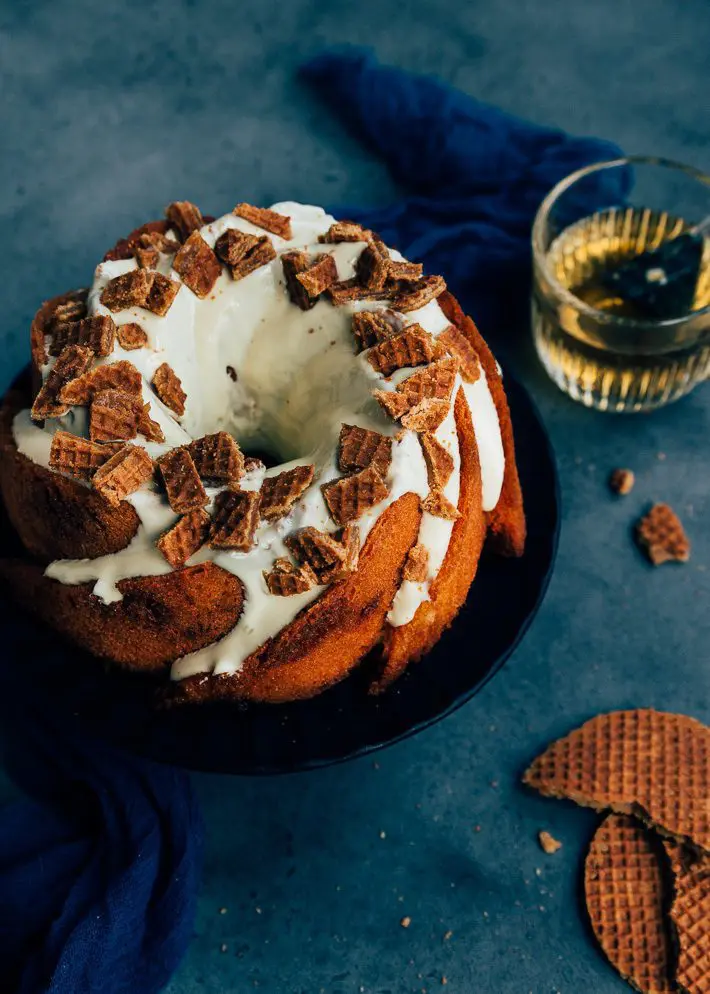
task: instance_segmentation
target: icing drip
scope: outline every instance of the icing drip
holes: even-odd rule
[[[339,430],[343,421],[394,436],[401,428],[387,418],[371,395],[373,389],[392,390],[414,370],[399,370],[387,380],[373,370],[364,355],[354,356],[350,317],[355,310],[383,305],[359,302],[336,308],[323,299],[310,311],[303,312],[288,301],[279,258],[237,282],[224,270],[209,295],[201,300],[183,285],[166,316],[160,317],[137,307],[112,315],[118,324],[135,321],[147,332],[148,347],[127,352],[118,345],[104,363],[127,358],[144,376],[143,395],[166,437],[165,444],[136,439],[152,457],[211,431],[229,430],[244,449],[266,450],[289,462],[248,474],[239,484],[245,489],[258,489],[263,479],[297,464],[314,464],[314,482],[285,517],[273,523],[261,521],[250,553],[202,549],[186,565],[212,561],[239,578],[246,596],[238,625],[221,640],[173,663],[174,680],[200,672],[237,673],[248,656],[287,625],[326,588],[319,586],[289,598],[269,594],[262,575],[278,557],[289,555],[283,540],[289,532],[307,525],[335,531],[319,485],[340,475],[336,463]],[[95,595],[107,604],[121,599],[120,580],[130,577],[167,574],[172,569],[155,546],[155,539],[177,519],[157,490],[148,485],[128,498],[142,523],[127,549],[92,560],[64,560],[50,564],[45,574],[66,584],[93,582]],[[483,370],[475,384],[456,382],[454,395],[462,386],[470,408],[481,459],[484,510],[494,508],[500,495],[505,465],[498,418]],[[272,208],[292,218],[292,239],[271,238],[278,254],[295,246],[316,253],[328,252],[334,257],[340,280],[352,276],[364,243],[318,244],[317,238],[334,220],[319,208],[283,202]],[[429,490],[425,463],[416,434],[408,430],[393,445],[388,497],[357,520],[362,543],[383,511],[405,493],[414,492],[425,498]],[[428,551],[428,577],[423,583],[403,582],[387,618],[395,627],[409,622],[425,599],[446,555],[454,522],[423,514],[419,539]],[[48,466],[52,432],[60,428],[86,435],[86,411],[77,407],[64,417],[39,429],[24,410],[14,418],[13,429],[18,450],[39,465]],[[156,368],[167,361],[180,378],[187,395],[185,415],[178,419],[159,402],[149,385]],[[452,503],[458,501],[460,458],[453,408],[435,434],[453,457],[454,469],[443,493]],[[133,259],[99,264],[88,299],[89,314],[108,314],[99,299],[108,280],[137,266]],[[405,316],[436,336],[449,325],[436,300]],[[231,213],[201,229],[210,246],[228,227],[260,235],[264,232]],[[159,269],[177,280],[168,256],[161,256]],[[207,488],[211,501],[218,490]],[[237,371],[236,383],[227,368]]]

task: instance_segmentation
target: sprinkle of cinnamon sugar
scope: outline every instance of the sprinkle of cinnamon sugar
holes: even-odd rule
[[[180,276],[184,284],[199,298],[203,299],[210,293],[221,273],[221,265],[216,255],[198,231],[193,231],[178,251],[173,261],[173,268]]]
[[[157,547],[169,564],[174,568],[179,568],[204,545],[208,538],[211,522],[209,515],[201,507],[189,512],[181,517],[174,525],[160,536],[156,543]]]
[[[189,453],[185,447],[176,447],[158,458],[157,464],[161,474],[170,506],[177,513],[182,514],[195,509],[205,507],[208,502],[208,497],[198,474],[194,463]]]
[[[239,203],[233,210],[234,214],[271,233],[287,240],[292,237],[290,217],[278,213],[265,208],[261,208],[245,203]]]
[[[162,363],[155,371],[152,381],[152,386],[160,400],[170,409],[180,417],[185,413],[185,401],[187,397],[180,380],[168,363]]]
[[[93,476],[93,488],[114,506],[118,506],[124,498],[137,490],[153,476],[153,464],[151,458],[143,448],[133,445],[127,445],[122,448],[98,469]]]

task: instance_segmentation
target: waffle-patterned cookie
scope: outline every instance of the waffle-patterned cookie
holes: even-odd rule
[[[392,438],[377,432],[348,424],[342,424],[339,437],[338,466],[340,470],[346,473],[359,471],[373,464],[384,479],[390,466],[392,455]]]
[[[214,514],[208,543],[214,548],[232,549],[243,552],[248,552],[252,545],[259,517],[260,492],[246,491],[229,488],[217,494],[214,504]]]
[[[93,487],[114,506],[118,506],[125,497],[137,490],[153,476],[153,464],[151,458],[143,448],[131,444],[122,448],[93,474]]]
[[[359,532],[356,526],[349,525],[339,534],[333,534],[308,526],[293,533],[286,538],[285,544],[299,563],[308,565],[316,575],[320,583],[331,583],[342,578],[357,567],[359,548]]]
[[[593,930],[604,953],[623,978],[644,994],[670,994],[677,989],[672,980],[672,951],[664,917],[664,883],[660,855],[660,844],[650,831],[631,816],[612,814],[605,819],[594,835],[586,858],[584,879],[586,903]]]
[[[434,488],[422,502],[422,510],[434,516],[449,520],[455,520],[461,517],[457,507],[449,501],[440,489]]]
[[[420,432],[434,432],[443,422],[450,410],[450,402],[445,400],[427,399],[414,406],[402,416],[400,422],[403,428]]]
[[[76,479],[87,481],[91,479],[96,471],[106,463],[118,450],[115,445],[103,445],[65,431],[58,431],[53,435],[50,451],[50,469]]]
[[[290,217],[280,214],[269,209],[261,208],[245,203],[238,203],[233,210],[234,214],[269,232],[287,240],[292,237]]]
[[[85,372],[89,367],[94,357],[93,353],[88,347],[77,345],[69,345],[64,348],[37,394],[31,410],[31,417],[35,420],[61,416],[67,413],[69,406],[65,403],[59,401],[59,394],[68,383]]]
[[[185,241],[191,233],[204,225],[204,219],[199,207],[187,201],[172,202],[166,209],[165,214],[170,225],[177,234],[181,241]]]
[[[397,369],[425,365],[446,355],[445,348],[418,324],[413,324],[370,349],[367,358],[373,368],[384,376],[389,376]]]
[[[72,405],[89,405],[96,394],[106,390],[117,390],[129,394],[140,394],[142,381],[141,374],[131,362],[122,360],[112,363],[94,367],[66,384],[59,393],[60,402]]]
[[[353,334],[359,351],[365,350],[385,341],[402,330],[402,323],[393,312],[371,311],[364,310],[353,313],[351,325]]]
[[[156,544],[163,556],[173,568],[178,568],[184,565],[186,561],[204,545],[207,540],[211,523],[210,517],[205,510],[199,508],[189,512],[181,517],[174,525],[160,536]]]
[[[322,243],[334,243],[349,242],[368,241],[372,236],[372,232],[364,228],[359,224],[351,221],[343,220],[333,223],[326,233],[319,236],[318,241]]]
[[[187,395],[183,389],[181,381],[170,365],[163,362],[155,371],[152,381],[152,386],[160,400],[178,416],[184,415]]]
[[[669,506],[661,503],[654,506],[638,523],[636,527],[637,541],[655,566],[670,561],[686,562],[690,557],[690,544],[680,520]]]
[[[357,474],[327,483],[321,487],[323,495],[332,517],[337,524],[344,525],[358,518],[368,509],[386,498],[389,493],[388,487],[375,467],[370,466]]]
[[[215,253],[224,263],[231,267],[237,266],[259,243],[259,237],[233,229],[228,229],[215,241]]]
[[[244,457],[235,439],[227,432],[222,431],[209,434],[193,441],[187,446],[199,475],[204,480],[217,483],[229,483],[238,481],[243,475],[245,470],[245,464]]]
[[[208,502],[208,497],[199,476],[192,458],[186,447],[176,447],[160,457],[157,461],[163,480],[169,503],[173,511],[180,514],[206,506]]]
[[[107,357],[113,350],[116,332],[116,325],[110,316],[83,317],[79,320],[53,324],[52,339],[49,350],[51,356],[58,356],[67,345],[81,345],[90,348],[97,357]]]
[[[646,709],[613,712],[595,717],[568,735],[549,746],[526,771],[523,781],[548,796],[571,799],[579,804],[600,810],[611,809],[619,813],[633,813],[662,832],[710,851],[710,728],[689,717]]]
[[[265,571],[263,575],[268,589],[271,594],[278,596],[291,596],[305,592],[317,584],[317,578],[307,564],[298,566],[284,558],[275,560],[271,571]]]
[[[429,485],[433,489],[443,489],[449,481],[454,468],[454,459],[448,450],[436,439],[435,435],[429,432],[424,432],[419,437],[427,468]]]
[[[127,441],[136,437],[143,408],[140,397],[114,389],[107,389],[94,394],[90,408],[89,431],[90,437],[93,441],[102,442],[120,440]]]
[[[375,291],[382,290],[389,276],[390,258],[388,249],[380,239],[373,237],[363,250],[357,260],[356,271],[358,279],[362,286]]]
[[[338,279],[337,267],[333,256],[325,254],[319,256],[307,269],[297,274],[296,278],[303,287],[311,300],[315,300],[330,286]]]
[[[288,513],[294,504],[305,491],[312,482],[314,474],[314,465],[309,465],[295,467],[282,472],[275,476],[264,479],[261,489],[260,512],[263,518],[270,521],[276,520]]]
[[[310,260],[308,255],[305,251],[295,250],[282,254],[281,259],[282,268],[287,291],[292,302],[302,310],[306,311],[314,307],[317,301],[315,298],[311,298],[306,288],[297,277],[308,270]]]
[[[470,383],[476,382],[480,375],[480,367],[476,351],[465,336],[453,325],[452,324],[437,337],[437,342],[447,349],[449,353],[459,361],[459,370],[463,380]]]
[[[673,897],[670,909],[670,917],[677,947],[677,961],[675,971],[675,979],[679,989],[690,994],[708,994],[710,990],[710,857],[701,855],[666,839],[664,843],[673,874]]]
[[[415,282],[405,284],[392,301],[392,306],[394,310],[404,313],[418,309],[435,299],[446,290],[446,284],[442,276],[426,276]]]
[[[180,276],[184,284],[199,298],[204,298],[210,293],[221,273],[221,265],[215,253],[203,238],[198,231],[193,231],[178,251],[173,261],[173,268]]]
[[[115,277],[108,282],[101,295],[101,303],[111,311],[116,312],[132,307],[140,307],[163,317],[168,312],[180,288],[180,284],[157,272],[145,269],[136,269]]]
[[[137,427],[137,432],[142,435],[149,441],[159,442],[161,443],[165,441],[165,437],[161,427],[150,415],[151,405],[148,403],[142,405],[142,409],[139,415]]]
[[[115,329],[119,344],[125,351],[133,351],[145,347],[148,343],[148,336],[144,329],[137,322],[128,322]]]

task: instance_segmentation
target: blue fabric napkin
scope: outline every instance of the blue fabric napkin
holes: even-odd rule
[[[358,221],[376,230],[386,243],[397,247],[407,258],[423,262],[427,272],[443,274],[464,308],[471,313],[484,334],[498,342],[500,333],[528,328],[531,265],[530,238],[532,222],[542,199],[558,181],[577,169],[594,162],[618,158],[622,154],[615,144],[595,138],[575,138],[557,129],[537,126],[479,101],[432,78],[380,65],[370,50],[349,47],[320,54],[302,67],[301,74],[345,126],[382,158],[406,195],[402,201],[387,207],[334,206],[332,213]],[[584,186],[590,213],[606,203],[619,203],[626,194],[625,175],[619,170],[601,172],[596,183]]]
[[[40,686],[18,689],[18,673],[26,680],[33,656],[7,653],[0,663],[0,714],[6,745],[5,764],[27,798],[0,811],[0,991],[11,994],[152,994],[166,983],[190,940],[199,873],[202,827],[188,777],[179,771],[154,765],[84,738],[52,717],[51,707],[40,706]],[[353,49],[319,56],[304,67],[302,73],[342,121],[382,156],[407,195],[399,204],[384,208],[339,208],[336,213],[365,222],[411,258],[423,261],[430,272],[444,273],[452,289],[489,334],[527,315],[530,265],[529,238],[532,218],[542,197],[560,178],[581,165],[619,155],[617,147],[595,139],[572,138],[559,131],[518,120],[435,81],[378,65],[370,53]],[[599,198],[619,193],[600,189]]]

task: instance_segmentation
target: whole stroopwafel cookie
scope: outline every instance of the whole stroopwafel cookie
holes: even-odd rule
[[[673,955],[664,918],[664,879],[659,857],[664,858],[659,842],[652,833],[633,817],[625,815],[609,815],[594,834],[586,859],[584,876],[586,904],[593,930],[604,953],[623,978],[644,994],[670,994],[677,989],[671,980]]]
[[[708,994],[710,990],[710,857],[701,855],[675,843],[666,841],[665,846],[673,873],[673,899],[670,909],[670,917],[675,935],[677,950],[677,961],[675,976],[678,989],[689,994]]]
[[[548,796],[565,798],[598,810],[610,809],[619,813],[633,813],[662,832],[710,851],[710,728],[689,717],[639,708],[597,716],[551,746],[533,762],[524,775],[524,782]]]

